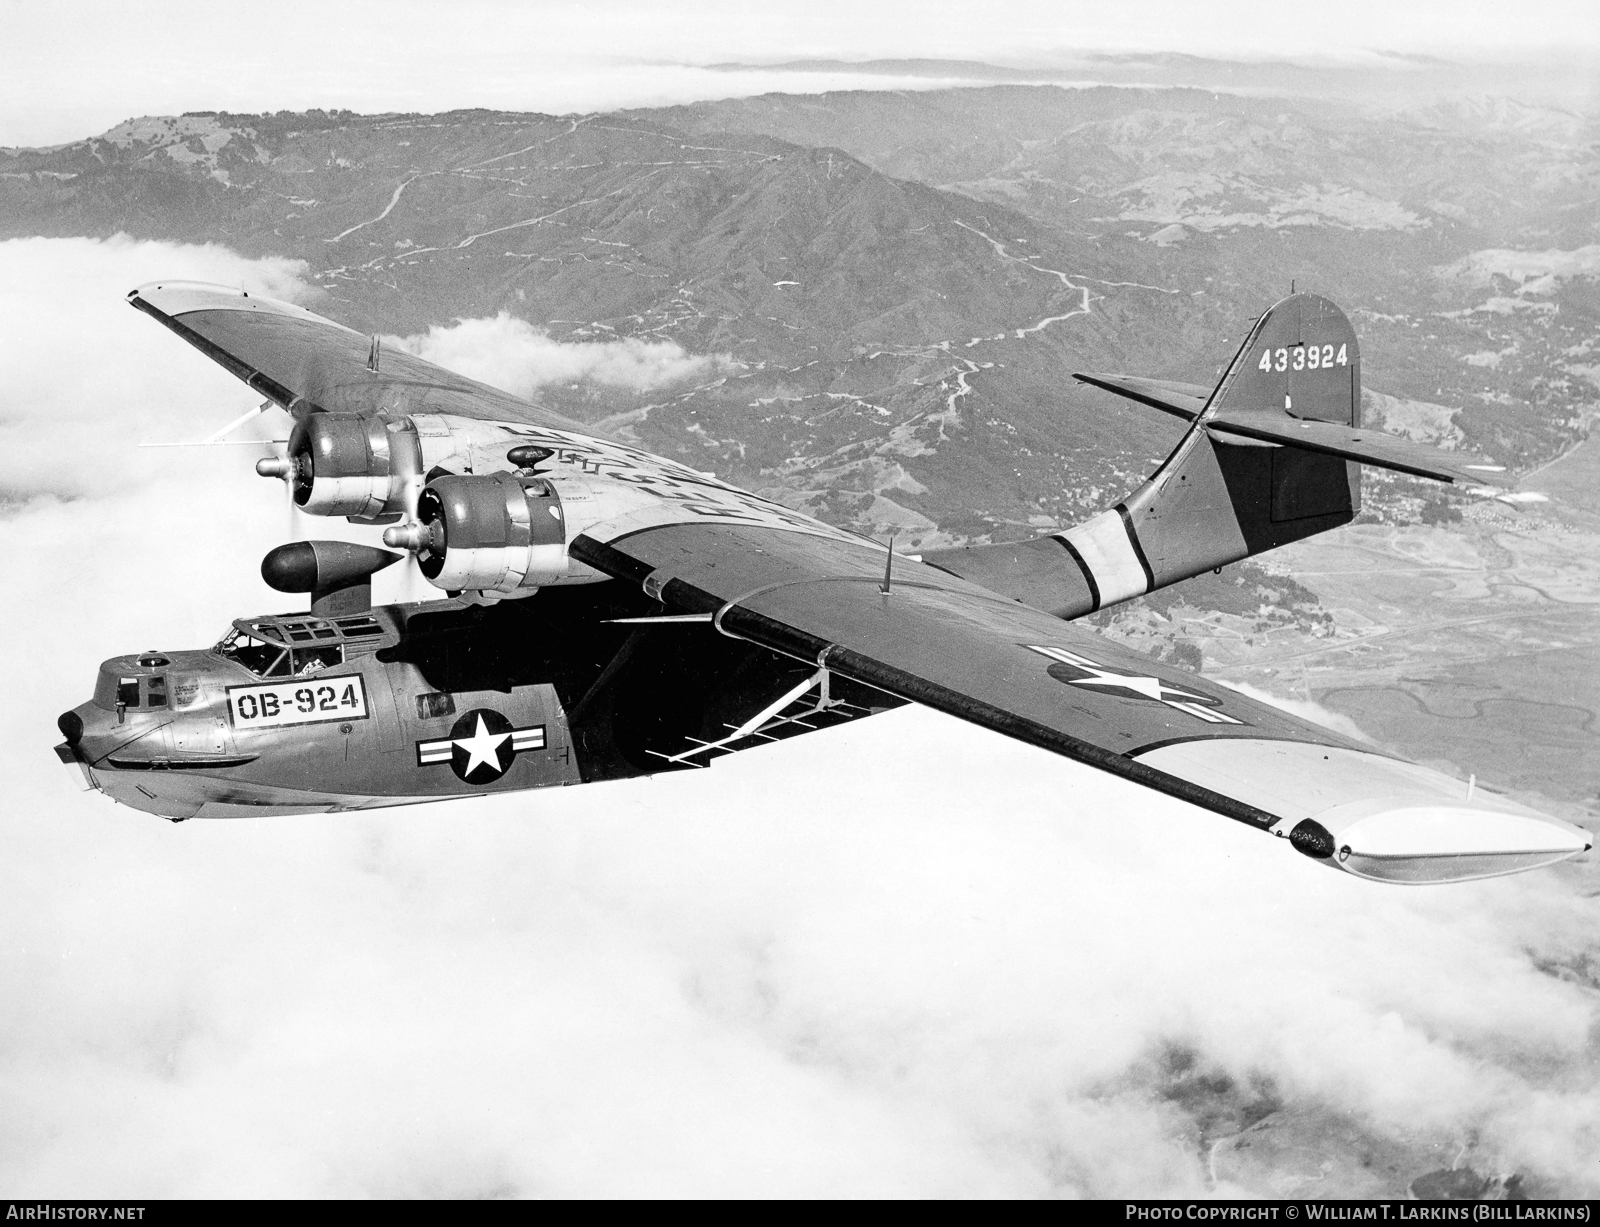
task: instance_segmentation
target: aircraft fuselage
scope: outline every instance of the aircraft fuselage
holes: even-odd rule
[[[416,660],[394,659],[400,622],[395,609],[380,609],[361,616],[329,619],[294,614],[244,621],[215,649],[115,657],[102,664],[94,698],[61,718],[67,760],[80,767],[87,783],[131,806],[171,818],[252,816],[268,812],[308,813],[422,802],[451,796],[580,782],[563,707],[549,682],[441,691]]]
[[[804,677],[804,669],[726,639],[707,628],[612,625],[607,618],[648,612],[653,606],[603,583],[484,606],[458,601],[386,606],[341,616],[294,613],[243,619],[213,648],[112,657],[101,665],[93,699],[61,715],[58,755],[85,783],[130,806],[172,819],[239,817],[364,809],[620,778],[706,764],[694,746],[714,741]],[[896,703],[885,695],[820,715],[825,724]],[[763,740],[803,730],[798,725],[762,733]]]

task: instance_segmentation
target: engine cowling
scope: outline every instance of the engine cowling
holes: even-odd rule
[[[259,474],[288,481],[295,503],[308,514],[345,516],[360,520],[391,520],[398,515],[412,516],[427,473],[442,468],[452,473],[494,472],[508,463],[521,467],[526,460],[507,457],[507,445],[519,458],[535,452],[540,459],[552,454],[549,448],[528,445],[515,427],[445,415],[416,414],[401,416],[315,413],[305,417],[292,431],[285,458],[264,459],[255,466]]]
[[[386,530],[384,543],[415,552],[421,573],[434,585],[448,591],[485,591],[509,594],[551,583],[567,573],[566,529],[560,498],[551,482],[523,473],[499,472],[479,475],[443,475],[430,482],[419,497],[416,522]]]
[[[421,471],[422,456],[415,427],[408,419],[392,423],[380,417],[319,413],[308,416],[293,429],[288,446],[287,473],[282,463],[262,462],[257,471],[289,479],[295,503],[309,514],[371,518],[398,513],[406,509],[407,484]]]

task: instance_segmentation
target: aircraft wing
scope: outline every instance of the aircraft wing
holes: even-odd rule
[[[205,283],[170,281],[143,285],[128,294],[130,304],[157,320],[252,387],[300,418],[313,406],[332,413],[372,414],[383,408],[397,415],[423,412],[580,431],[582,426],[522,399],[454,373],[391,346],[375,345],[374,339],[295,305]]]
[[[574,557],[621,580],[639,583],[673,613],[710,615],[717,630],[1118,775],[1290,840],[1298,850],[1359,876],[1402,883],[1465,880],[1531,868],[1573,855],[1590,845],[1587,832],[1426,769],[1397,760],[1205,679],[1160,664],[1071,624],[915,561],[896,557],[887,593],[883,591],[886,554],[871,545],[766,526],[677,523],[609,537],[598,525],[570,545]]]

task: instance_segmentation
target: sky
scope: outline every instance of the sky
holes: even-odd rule
[[[1590,81],[1600,52],[1600,9],[1589,0],[1528,0],[1512,6],[1481,0],[1350,0],[1336,5],[1286,4],[1264,0],[1120,0],[1115,4],[1054,0],[995,0],[982,4],[944,0],[773,0],[757,5],[729,0],[588,0],[578,3],[459,0],[446,8],[419,0],[281,0],[269,6],[158,0],[134,6],[110,0],[68,0],[55,4],[0,0],[0,145],[47,145],[95,135],[132,116],[218,109],[249,112],[312,108],[430,111],[476,106],[568,113],[766,92],[938,85],[941,78],[860,77],[838,71],[794,76],[766,70],[708,71],[717,64],[767,65],[797,59],[936,58],[1049,68],[1085,51],[1173,52],[1230,58],[1388,64],[1403,72],[1420,68],[1392,57],[1441,57],[1463,65],[1532,64],[1544,78],[1584,61]]]
[[[87,698],[98,659],[128,650],[203,646],[236,617],[285,606],[258,578],[259,556],[284,538],[281,493],[249,472],[253,448],[140,449],[138,443],[203,437],[254,403],[242,385],[121,301],[126,289],[156,276],[208,279],[316,303],[298,264],[202,247],[112,238],[0,241],[0,335],[6,339],[6,412],[0,416],[0,482],[11,599],[0,610],[14,701],[0,709],[0,847],[0,1197],[383,1196],[1195,1196],[1249,1191],[1206,1166],[1195,1111],[1165,1091],[1177,1066],[1274,1096],[1286,1119],[1339,1128],[1422,1171],[1467,1156],[1479,1171],[1523,1171],[1571,1194],[1600,1195],[1596,999],[1579,977],[1596,925],[1596,882],[1583,866],[1449,888],[1388,888],[1327,871],[1259,833],[917,707],[738,755],[705,772],[368,814],[172,824],[81,791],[51,752],[54,714]],[[696,355],[557,352],[490,319],[409,338],[409,344],[507,382],[624,378]]]

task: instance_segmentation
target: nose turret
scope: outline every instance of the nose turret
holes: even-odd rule
[[[81,774],[85,787],[96,788],[133,807],[175,818],[189,817],[196,806],[173,800],[172,789],[150,774],[219,764],[228,750],[226,729],[217,721],[217,708],[227,681],[228,665],[210,652],[150,652],[114,657],[101,663],[92,699],[60,715],[56,722],[63,741],[56,746],[57,758]]]
[[[174,683],[182,684],[182,679],[174,676],[174,656],[195,655],[150,652],[110,658],[101,664],[92,700],[59,715],[56,724],[64,740],[57,748],[61,760],[92,768],[109,768],[111,755],[128,761],[155,761],[169,756],[171,747],[169,732],[174,716]],[[91,775],[90,784],[100,786]]]

